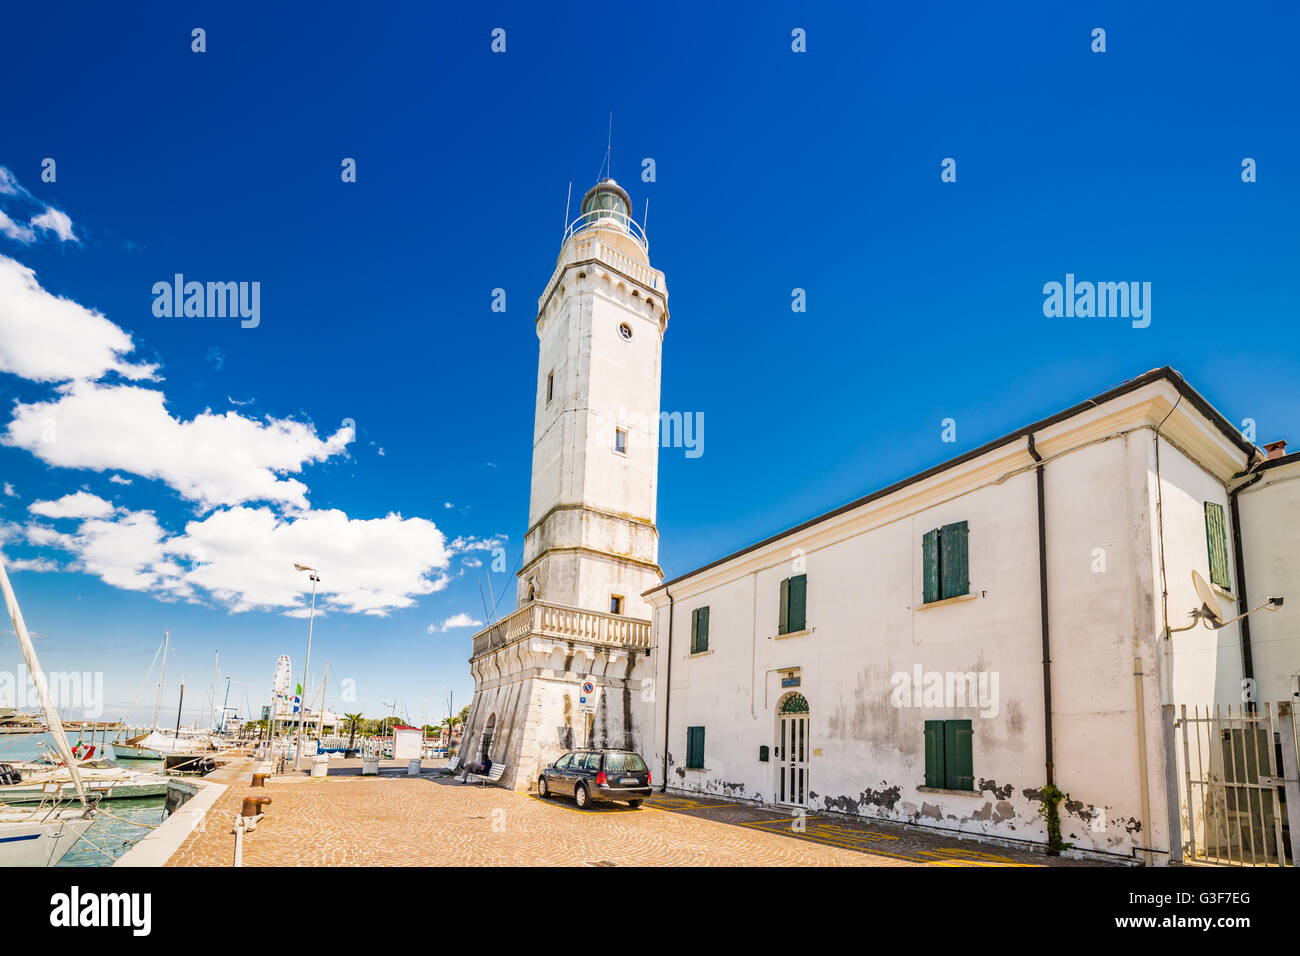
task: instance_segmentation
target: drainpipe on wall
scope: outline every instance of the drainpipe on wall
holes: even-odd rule
[[[1054,757],[1052,711],[1050,637],[1048,599],[1044,470],[1043,457],[1037,452],[1033,434],[1028,434],[1028,451],[1037,464],[1036,471],[1041,630],[1043,677],[1045,768],[1047,786],[1054,786]]]
[[[668,779],[668,770],[670,731],[670,700],[673,622],[673,609],[674,603],[670,592],[665,587],[665,593],[669,600],[669,620],[667,650],[667,666],[664,690],[665,704],[665,733],[663,743],[664,752],[663,759],[663,772],[661,788],[661,792],[666,792]]]
[[[1162,775],[1165,783],[1166,811],[1166,824],[1168,831],[1170,865],[1180,865],[1184,862],[1181,823],[1181,806],[1177,769],[1175,726],[1176,720],[1172,678],[1172,631],[1169,624],[1167,572],[1163,531],[1163,486],[1160,464],[1160,430],[1177,409],[1182,399],[1181,393],[1170,411],[1154,430],[1154,459],[1157,495],[1156,500],[1157,538],[1161,584],[1161,611],[1162,631],[1157,643],[1159,680],[1160,684],[1161,730],[1163,757]]]
[[[1256,474],[1229,491],[1229,507],[1232,530],[1233,549],[1239,607],[1243,609],[1248,608],[1247,585],[1238,501],[1238,493],[1263,478],[1262,472]],[[1246,686],[1243,681],[1253,681],[1253,658],[1251,644],[1250,619],[1248,615],[1239,620],[1240,647],[1242,662],[1243,690]],[[1248,700],[1243,701],[1248,713],[1256,713],[1255,694],[1251,693]]]

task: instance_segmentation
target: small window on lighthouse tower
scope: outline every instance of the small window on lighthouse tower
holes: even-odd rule
[[[619,332],[622,338],[629,341],[632,337],[632,328],[626,323],[624,323],[619,325]]]
[[[626,429],[620,428],[616,429],[614,449],[618,454],[626,454],[627,448],[627,441],[628,433]]]
[[[554,391],[554,373],[552,372],[548,373],[546,395],[546,402],[548,403],[552,400]]]

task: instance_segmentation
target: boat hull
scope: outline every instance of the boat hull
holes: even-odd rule
[[[75,815],[46,822],[10,822],[0,819],[0,867],[48,867],[56,865],[73,847],[94,821],[79,812]]]
[[[166,795],[168,779],[160,775],[149,774],[146,780],[98,781],[86,781],[87,794],[98,795],[102,801],[112,800],[136,799]],[[54,791],[52,784],[21,784],[10,787],[0,787],[0,803],[12,805],[35,804],[51,796]],[[75,786],[69,781],[59,785],[58,796],[68,799],[76,799]]]
[[[133,746],[114,741],[111,745],[115,757],[139,760],[162,760],[164,756],[162,752],[146,748]]]

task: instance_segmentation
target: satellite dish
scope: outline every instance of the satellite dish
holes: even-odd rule
[[[1202,617],[1208,620],[1211,626],[1217,628],[1222,624],[1224,619],[1218,600],[1210,586],[1198,572],[1193,569],[1192,574],[1193,583],[1198,596],[1202,603]]]

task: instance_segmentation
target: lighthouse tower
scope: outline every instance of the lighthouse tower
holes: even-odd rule
[[[637,747],[652,710],[641,684],[650,676],[650,609],[642,594],[662,581],[655,527],[662,344],[668,321],[665,275],[651,266],[644,229],[632,219],[630,196],[612,179],[603,179],[584,195],[578,218],[568,225],[555,269],[539,298],[535,327],[539,343],[529,520],[518,579],[518,610],[476,634],[470,663],[476,687],[460,756],[466,764],[488,760],[506,765],[503,783],[524,790],[534,785],[539,767],[576,746]]]
[[[629,214],[630,197],[615,181],[606,178],[584,196],[578,220],[569,227],[557,266],[540,299],[536,327],[540,339],[529,526],[518,584],[520,605],[532,600],[647,619],[650,608],[640,594],[661,582],[655,529],[661,350],[668,319],[664,276],[650,266],[646,239]]]

